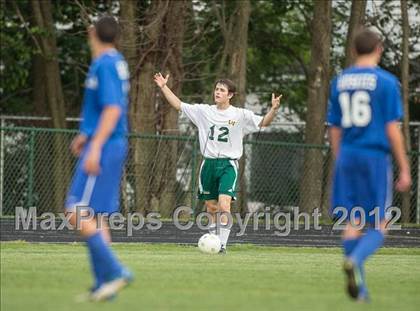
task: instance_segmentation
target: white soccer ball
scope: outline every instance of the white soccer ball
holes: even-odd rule
[[[207,233],[202,236],[201,237],[198,242],[198,246],[200,250],[201,251],[205,253],[211,254],[215,254],[219,252],[221,248],[221,242],[218,236],[214,234]]]

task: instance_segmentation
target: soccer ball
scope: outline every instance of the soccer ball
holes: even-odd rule
[[[202,236],[201,237],[198,242],[198,246],[200,250],[201,251],[205,253],[211,254],[215,254],[219,252],[221,248],[221,242],[218,236],[214,234],[207,233]]]

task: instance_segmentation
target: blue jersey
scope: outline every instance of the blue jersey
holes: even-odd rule
[[[328,123],[333,126],[342,128],[341,148],[346,149],[351,148],[362,149],[367,151],[371,150],[382,151],[388,153],[390,152],[390,145],[386,131],[386,124],[392,121],[396,121],[401,119],[403,115],[399,83],[396,77],[390,73],[378,67],[351,67],[345,70],[332,81],[329,102]]]
[[[116,126],[107,142],[103,147],[100,161],[101,171],[98,176],[89,175],[83,170],[90,143],[88,142],[83,150],[76,167],[72,182],[65,203],[66,209],[71,210],[79,206],[83,207],[88,206],[92,208],[95,213],[112,213],[117,211],[119,206],[120,183],[127,151],[127,141],[125,137],[128,130],[127,114],[128,102],[127,94],[129,90],[129,76],[127,64],[122,55],[114,49],[110,49],[92,62],[85,83],[85,91],[82,112],[83,121],[80,126],[80,131],[91,138],[97,130],[103,110],[108,106],[118,106],[121,110],[121,114]]]
[[[83,121],[81,122],[80,131],[85,134],[90,138],[94,135],[99,124],[101,114],[105,106],[114,105],[121,108],[121,116],[110,138],[115,138],[124,137],[128,130],[127,112],[128,104],[129,78],[128,66],[123,57],[119,52],[114,49],[110,49],[97,58],[91,63],[85,83],[85,91],[83,103],[82,114]]]

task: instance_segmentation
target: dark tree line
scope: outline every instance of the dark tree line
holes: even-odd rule
[[[119,45],[129,64],[131,75],[131,104],[129,114],[132,131],[153,134],[177,134],[178,114],[164,102],[150,78],[158,71],[171,74],[171,88],[186,101],[197,102],[209,101],[214,79],[227,76],[236,82],[238,89],[237,105],[243,106],[249,93],[257,94],[264,106],[268,105],[272,89],[283,93],[285,106],[307,124],[303,142],[310,144],[324,144],[325,126],[329,81],[342,65],[349,66],[354,59],[349,45],[358,27],[364,25],[375,25],[384,34],[386,51],[381,65],[401,77],[405,112],[404,133],[409,139],[408,120],[420,120],[419,97],[414,87],[420,83],[419,51],[413,49],[420,39],[420,26],[409,19],[409,10],[420,10],[419,2],[408,0],[383,4],[380,10],[367,0],[355,0],[351,2],[313,1],[253,1],[247,0],[221,1],[185,0],[174,1],[164,0],[77,0],[73,2],[25,0],[19,1],[1,0],[1,76],[1,113],[46,115],[51,117],[50,127],[66,128],[65,116],[77,116],[82,98],[84,77],[89,63],[89,53],[86,41],[86,27],[100,14],[114,14],[119,18],[123,30]],[[153,141],[141,140],[133,145],[134,168],[125,177],[135,181],[136,204],[142,212],[159,208],[169,213],[175,187],[174,178],[177,160],[177,144],[170,141],[160,142],[157,146]],[[325,170],[322,159],[327,156],[320,150],[313,149],[306,152],[303,165],[308,174],[302,179],[300,205],[306,211],[327,204],[327,198],[322,196],[322,180],[332,169]],[[57,173],[66,159],[59,159],[55,165]],[[238,207],[244,208],[246,198],[242,197]],[[57,151],[60,147],[58,141],[50,143]],[[389,24],[401,26],[389,30]],[[241,179],[241,188],[245,188],[245,180]],[[367,8],[373,6],[374,10],[368,12]],[[412,146],[407,138],[407,147]]]

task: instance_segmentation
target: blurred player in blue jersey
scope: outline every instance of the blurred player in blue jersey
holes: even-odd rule
[[[328,117],[330,141],[336,159],[332,198],[333,214],[338,215],[347,212],[347,223],[343,235],[343,246],[345,255],[344,268],[347,278],[347,289],[350,297],[359,301],[368,301],[369,298],[364,275],[364,264],[367,258],[382,246],[387,224],[387,208],[391,206],[393,184],[391,158],[391,150],[399,167],[399,175],[396,185],[397,191],[408,191],[411,184],[410,169],[406,154],[403,137],[398,122],[403,116],[399,82],[394,75],[378,67],[382,52],[382,43],[380,37],[373,31],[366,29],[357,34],[354,41],[354,51],[357,57],[354,66],[346,69],[331,82],[330,103]],[[359,227],[365,221],[368,226],[363,236]],[[352,210],[355,217],[351,217]]]
[[[82,115],[83,120],[80,126],[80,134],[76,136],[71,145],[71,150],[79,159],[68,194],[65,205],[66,212],[71,214],[71,224],[78,227],[81,234],[86,240],[95,281],[89,297],[95,301],[103,300],[113,297],[116,293],[130,282],[132,278],[131,274],[118,260],[109,246],[110,240],[109,230],[100,214],[111,214],[118,211],[120,181],[127,152],[127,117],[129,81],[129,75],[127,65],[123,57],[115,48],[115,44],[119,31],[119,25],[113,17],[101,17],[88,31],[88,37],[93,59],[86,79]],[[85,217],[87,212],[86,207],[90,207],[94,211],[95,217],[90,219]],[[98,217],[98,224],[102,222],[102,226],[97,226]]]

